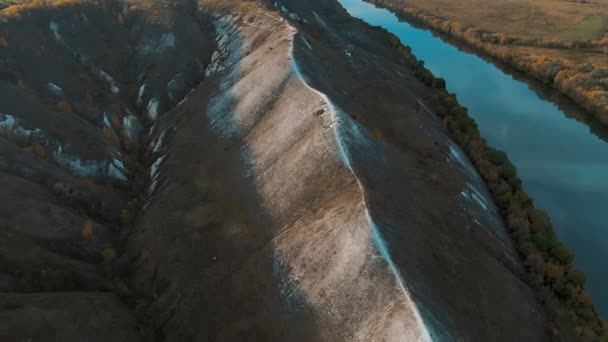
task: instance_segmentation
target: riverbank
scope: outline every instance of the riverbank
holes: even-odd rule
[[[584,275],[572,267],[572,255],[563,244],[559,242],[549,220],[545,214],[537,210],[527,194],[521,189],[521,182],[514,167],[504,153],[489,147],[481,137],[476,125],[468,115],[466,108],[459,105],[455,95],[446,93],[444,80],[436,78],[411,53],[410,49],[401,45],[398,38],[390,33],[386,33],[392,46],[402,54],[404,62],[417,70],[416,76],[428,86],[436,88],[437,98],[443,110],[438,113],[443,117],[445,126],[450,134],[467,153],[488,185],[497,202],[506,221],[512,238],[524,260],[528,271],[528,282],[535,288],[553,322],[552,333],[556,339],[566,341],[583,339],[592,341],[605,335],[605,328],[585,290]]]
[[[179,118],[174,135],[163,143],[168,154],[159,173],[157,191],[145,210],[133,242],[147,251],[138,261],[137,280],[159,290],[146,311],[168,319],[151,322],[166,336],[200,336],[211,333],[230,341],[254,334],[263,340],[352,341],[425,339],[430,334],[452,340],[545,340],[544,315],[531,290],[518,277],[524,270],[496,212],[458,195],[473,186],[490,208],[494,207],[480,179],[464,172],[452,155],[440,123],[416,108],[417,98],[427,99],[430,91],[415,78],[411,69],[398,63],[399,55],[376,37],[376,31],[342,11],[337,2],[277,1],[277,11],[260,11],[257,3],[249,2],[250,9],[241,9],[242,1],[223,2],[230,14],[217,22],[218,45],[208,78],[184,103],[167,114]]]
[[[513,67],[529,76],[551,85],[584,108],[606,125],[608,124],[608,66],[585,63],[583,58],[565,58],[564,55],[576,51],[583,53],[580,49],[587,48],[597,51],[591,55],[601,56],[606,48],[605,39],[597,41],[584,43],[558,44],[541,40],[528,40],[502,33],[488,31],[428,13],[409,4],[405,5],[401,0],[365,0],[370,3],[389,9],[405,20],[433,30],[447,37],[452,38],[500,62]]]

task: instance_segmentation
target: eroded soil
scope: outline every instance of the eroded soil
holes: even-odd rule
[[[334,1],[124,1],[107,2],[72,0],[6,9],[1,30],[7,42],[0,52],[0,150],[0,230],[0,308],[2,341],[67,341],[307,341],[496,340],[545,340],[544,318],[534,296],[521,279],[523,270],[489,194],[462,152],[447,138],[435,114],[436,94],[418,81],[399,59],[382,32],[353,19]]]

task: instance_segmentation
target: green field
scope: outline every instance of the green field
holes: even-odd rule
[[[593,16],[589,16],[585,18],[580,22],[566,31],[562,35],[562,39],[571,41],[578,40],[590,40],[597,39],[601,38],[606,31],[606,17],[599,15],[595,15]]]

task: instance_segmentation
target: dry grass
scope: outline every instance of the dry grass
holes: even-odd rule
[[[499,61],[512,66],[534,78],[552,85],[580,105],[608,126],[608,85],[604,80],[608,71],[608,34],[598,31],[598,17],[607,18],[608,0],[598,0],[594,3],[571,2],[556,0],[538,0],[532,3],[531,0],[500,0],[493,2],[477,0],[466,0],[452,3],[445,0],[416,1],[394,0],[365,0],[378,5],[384,6],[410,21],[423,25],[461,42]],[[589,40],[580,40],[567,42],[556,37],[565,35],[588,36]],[[592,39],[601,34],[603,39]]]
[[[485,30],[547,40],[585,40],[598,39],[606,29],[604,21],[608,16],[608,0],[595,0],[586,3],[557,0],[463,0],[458,1],[448,0],[411,0],[403,3],[405,5],[420,8],[426,12]]]
[[[552,60],[561,59],[568,67],[573,68],[577,65],[584,63],[589,63],[603,69],[608,69],[608,56],[605,54],[586,52],[578,50],[556,49],[540,48],[520,46],[515,46],[511,48],[517,53],[525,55],[540,55]]]
[[[561,33],[560,38],[563,40],[571,41],[580,40],[594,40],[602,38],[607,29],[606,24],[606,18],[602,15],[593,15],[585,18],[578,23],[570,27],[566,30]]]
[[[40,9],[61,8],[66,6],[70,6],[83,3],[97,3],[97,0],[54,0],[50,1],[42,0],[37,0],[23,1],[19,2],[10,0],[0,0],[0,7],[2,16],[14,19],[20,19],[22,14],[27,13],[28,11]]]

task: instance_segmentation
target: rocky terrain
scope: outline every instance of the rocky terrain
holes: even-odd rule
[[[0,149],[0,265],[0,340],[5,341],[475,341],[547,341],[545,317],[536,297],[523,280],[524,270],[488,191],[463,152],[449,139],[433,109],[438,101],[436,91],[420,82],[382,32],[350,17],[336,1],[154,0],[126,1],[57,0],[28,2],[3,9],[0,20]]]

